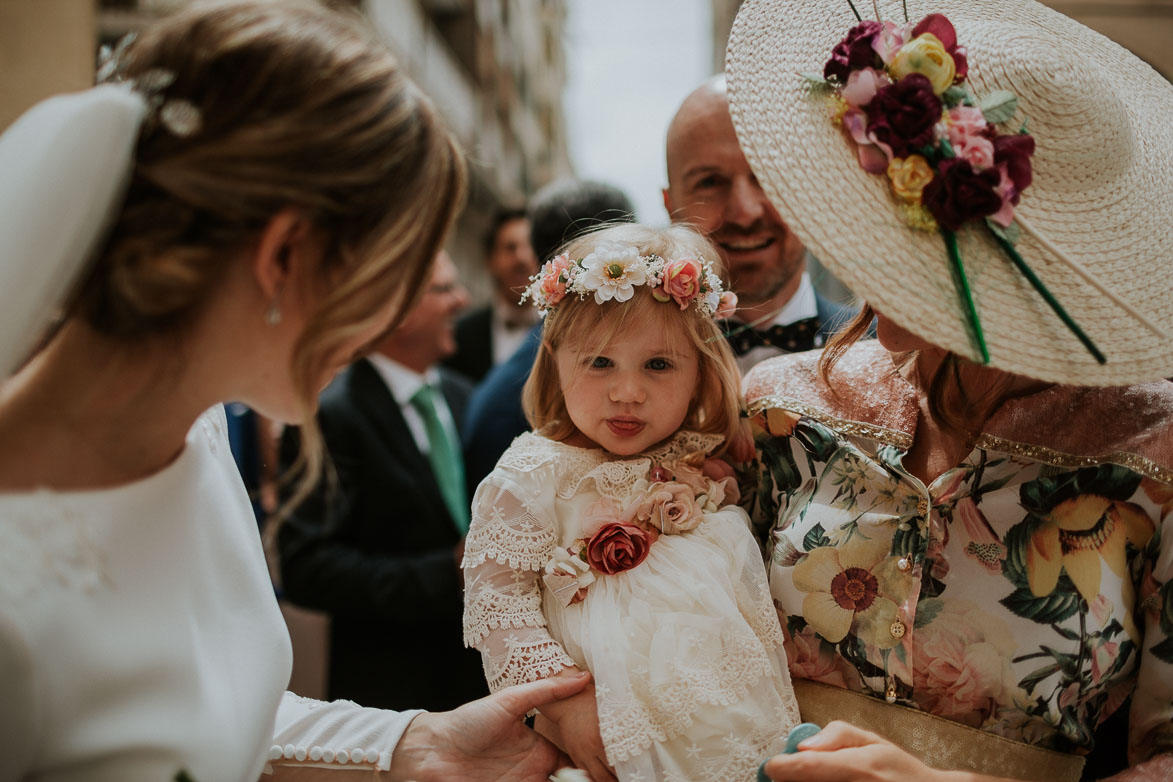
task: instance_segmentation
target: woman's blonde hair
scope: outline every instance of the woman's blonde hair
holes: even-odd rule
[[[120,73],[129,79],[156,69],[175,74],[165,97],[188,101],[200,111],[200,128],[181,138],[158,124],[146,123],[138,141],[129,195],[104,247],[69,308],[100,332],[128,343],[181,333],[216,291],[238,251],[251,245],[276,213],[291,208],[306,219],[323,242],[322,299],[295,346],[291,366],[303,427],[300,482],[292,502],[300,501],[316,482],[322,462],[322,440],[314,419],[319,381],[344,344],[376,323],[391,301],[397,322],[422,289],[466,193],[466,168],[461,150],[427,98],[405,75],[393,56],[357,16],[333,11],[308,0],[248,0],[194,5],[140,32],[124,53]]]
[[[564,440],[576,431],[567,411],[556,362],[555,351],[565,347],[589,354],[601,350],[635,328],[653,328],[664,334],[674,351],[694,350],[698,358],[698,383],[683,428],[723,436],[727,444],[738,430],[740,410],[740,376],[732,353],[715,321],[691,305],[682,311],[674,302],[657,302],[649,286],[635,286],[635,295],[628,301],[597,304],[592,296],[580,299],[574,293],[565,297],[544,319],[541,345],[523,392],[523,408],[533,429],[552,439]],[[626,223],[602,227],[572,241],[561,249],[573,259],[582,259],[602,242],[619,242],[636,247],[641,255],[657,255],[669,261],[688,257],[710,263],[716,271],[721,269],[720,259],[710,242],[693,229],[682,226],[658,228]]]

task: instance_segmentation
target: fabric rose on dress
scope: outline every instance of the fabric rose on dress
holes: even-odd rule
[[[582,533],[584,537],[589,538],[605,525],[621,520],[621,509],[617,502],[606,497],[601,497],[586,509],[582,522]]]
[[[866,108],[868,122],[867,129],[868,135],[890,148],[894,157],[905,157],[934,142],[935,124],[941,119],[942,103],[934,92],[928,78],[921,74],[915,73],[903,77],[896,83],[880,89]]]
[[[593,291],[596,303],[601,304],[613,299],[622,302],[630,300],[634,294],[634,287],[647,283],[647,275],[643,261],[635,247],[611,244],[598,247],[581,262],[583,269],[581,273],[582,285],[588,290]]]
[[[895,78],[901,79],[911,74],[921,74],[927,78],[935,94],[940,95],[953,85],[956,74],[955,64],[953,58],[939,39],[930,33],[924,33],[916,36],[898,51],[888,67]]]
[[[616,522],[604,526],[592,536],[586,547],[587,562],[593,568],[604,574],[614,574],[634,568],[646,558],[654,538],[652,532],[634,524]]]
[[[968,220],[992,215],[1002,207],[1002,199],[995,190],[1001,179],[999,172],[992,169],[977,173],[968,161],[955,158],[939,162],[937,175],[925,188],[922,195],[924,205],[938,222],[947,229],[955,231]]]
[[[966,51],[957,45],[957,38],[955,29],[950,21],[944,15],[935,13],[928,15],[912,29],[910,35],[912,39],[927,33],[936,38],[950,55],[953,61],[955,70],[954,83],[959,83],[966,78],[968,70]]]
[[[807,593],[802,606],[802,617],[827,641],[838,644],[851,632],[867,644],[884,649],[896,647],[900,642],[890,631],[891,625],[900,617],[900,605],[906,600],[911,583],[897,567],[898,557],[888,556],[889,544],[885,541],[857,537],[840,547],[820,547],[813,550],[792,569],[794,587]]]
[[[555,306],[565,297],[568,283],[570,278],[572,264],[568,255],[564,253],[548,261],[542,268],[541,290],[545,296],[547,306]]]
[[[869,20],[861,22],[851,29],[846,37],[833,48],[831,57],[824,66],[824,78],[835,79],[845,83],[851,71],[860,68],[880,66],[879,58],[873,46],[873,42],[882,30],[882,24],[876,21]]]
[[[685,484],[672,482],[652,484],[624,513],[624,518],[630,521],[637,521],[654,528],[666,534],[678,534],[695,528],[702,521],[702,510],[698,504],[693,488]]]
[[[893,675],[905,682],[917,682],[911,696],[924,711],[974,727],[980,726],[1002,706],[1010,706],[1025,697],[1013,669],[1012,659],[1018,651],[1018,646],[1008,625],[1000,618],[986,613],[974,603],[962,600],[948,600],[934,620],[916,630],[916,641],[905,645],[906,656],[894,654],[888,658]]]
[[[887,165],[887,173],[892,185],[893,192],[902,200],[907,203],[920,203],[923,190],[932,179],[934,174],[926,159],[920,155],[913,154],[905,158],[895,158]]]
[[[661,276],[662,280],[660,287],[654,290],[653,294],[658,301],[665,302],[674,299],[683,311],[688,305],[700,292],[700,285],[702,277],[702,267],[695,259],[681,259],[665,265]]]
[[[585,599],[587,588],[594,582],[595,578],[590,571],[590,565],[564,547],[556,547],[544,569],[543,582],[563,608]]]

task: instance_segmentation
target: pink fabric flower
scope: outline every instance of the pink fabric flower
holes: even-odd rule
[[[857,152],[859,161],[862,168],[869,173],[882,173],[886,171],[889,162],[892,157],[891,148],[879,142],[874,135],[867,132],[867,117],[861,109],[849,109],[843,116],[843,124],[857,145]]]
[[[547,262],[542,269],[541,289],[546,298],[548,306],[556,306],[565,296],[570,273],[571,262],[567,254],[561,254]]]
[[[687,308],[688,304],[700,294],[700,284],[703,277],[703,272],[700,264],[694,259],[681,259],[665,265],[662,275],[662,281],[661,288],[665,296],[670,297],[676,301],[682,310]]]
[[[886,76],[875,68],[864,68],[850,73],[845,86],[841,90],[840,95],[851,107],[858,108],[865,106],[873,99],[880,88],[890,83]]]
[[[652,482],[667,482],[673,479],[672,473],[661,465],[655,465],[650,472],[649,477]]]
[[[665,534],[678,534],[695,528],[702,519],[702,512],[696,501],[694,490],[688,485],[673,482],[655,484],[635,503],[625,512],[624,517],[629,520],[641,522],[661,531]]]
[[[885,65],[890,65],[896,54],[910,38],[911,25],[899,26],[889,20],[882,23],[882,28],[873,41],[872,46]]]
[[[947,137],[957,156],[968,161],[976,171],[982,171],[994,165],[994,157],[995,151],[992,139],[994,132],[984,118],[980,109],[966,106],[958,106],[948,111],[949,121],[947,128]]]
[[[737,308],[738,300],[736,294],[731,291],[725,291],[720,296],[718,306],[714,316],[719,319],[730,319],[735,313]]]
[[[784,647],[789,668],[792,678],[819,682],[852,690],[858,690],[862,682],[856,669],[825,645],[810,626],[793,635],[786,631],[787,622],[785,615],[780,615],[784,636]]]
[[[653,540],[653,533],[637,525],[624,523],[612,523],[604,526],[593,535],[587,545],[586,552],[587,562],[596,570],[605,574],[613,574],[632,569],[638,565],[646,558]]]

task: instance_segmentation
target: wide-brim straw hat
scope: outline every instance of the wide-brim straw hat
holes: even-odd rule
[[[1019,253],[1107,358],[1100,365],[1009,260],[980,221],[961,226],[956,235],[989,350],[991,367],[1047,381],[1083,385],[1122,385],[1173,376],[1173,86],[1144,62],[1098,33],[1033,0],[908,2],[908,18],[915,24],[930,13],[943,13],[956,28],[958,45],[967,47],[969,70],[965,84],[976,97],[1004,88],[1018,96],[1017,113],[997,131],[1014,134],[1025,120],[1036,144],[1032,184],[1024,190],[1014,215],[1022,230],[1016,245]],[[955,284],[942,234],[909,228],[886,177],[862,170],[853,142],[833,120],[832,90],[809,83],[800,73],[821,73],[834,47],[858,22],[847,0],[745,0],[733,27],[726,57],[729,105],[740,144],[772,204],[813,254],[849,287],[889,318],[933,344],[974,360],[980,360]],[[879,3],[883,20],[905,23],[901,2]],[[853,0],[863,19],[875,18],[872,2]]]

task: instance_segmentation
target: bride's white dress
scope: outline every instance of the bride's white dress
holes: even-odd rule
[[[196,782],[256,782],[266,765],[317,765],[372,774],[389,768],[392,750],[416,712],[397,713],[363,708],[348,702],[321,703],[285,693],[292,661],[289,639],[272,589],[251,507],[231,456],[223,408],[217,405],[197,420],[178,459],[145,480],[103,491],[0,493],[0,780],[50,780],[54,782],[170,782],[185,775]]]
[[[473,505],[474,517],[465,548],[466,588],[465,640],[481,650],[491,690],[548,676],[571,664],[593,672],[601,732],[608,757],[622,782],[752,780],[759,762],[782,749],[788,729],[798,722],[777,616],[771,601],[761,556],[743,511],[732,505],[707,515],[693,531],[656,538],[645,560],[630,571],[596,576],[583,601],[565,607],[549,593],[540,576],[555,547],[566,547],[583,536],[582,521],[599,498],[610,498],[623,506],[654,465],[713,448],[721,439],[682,431],[661,448],[637,458],[609,462],[602,450],[571,447],[529,433],[518,438],[478,489]]]

